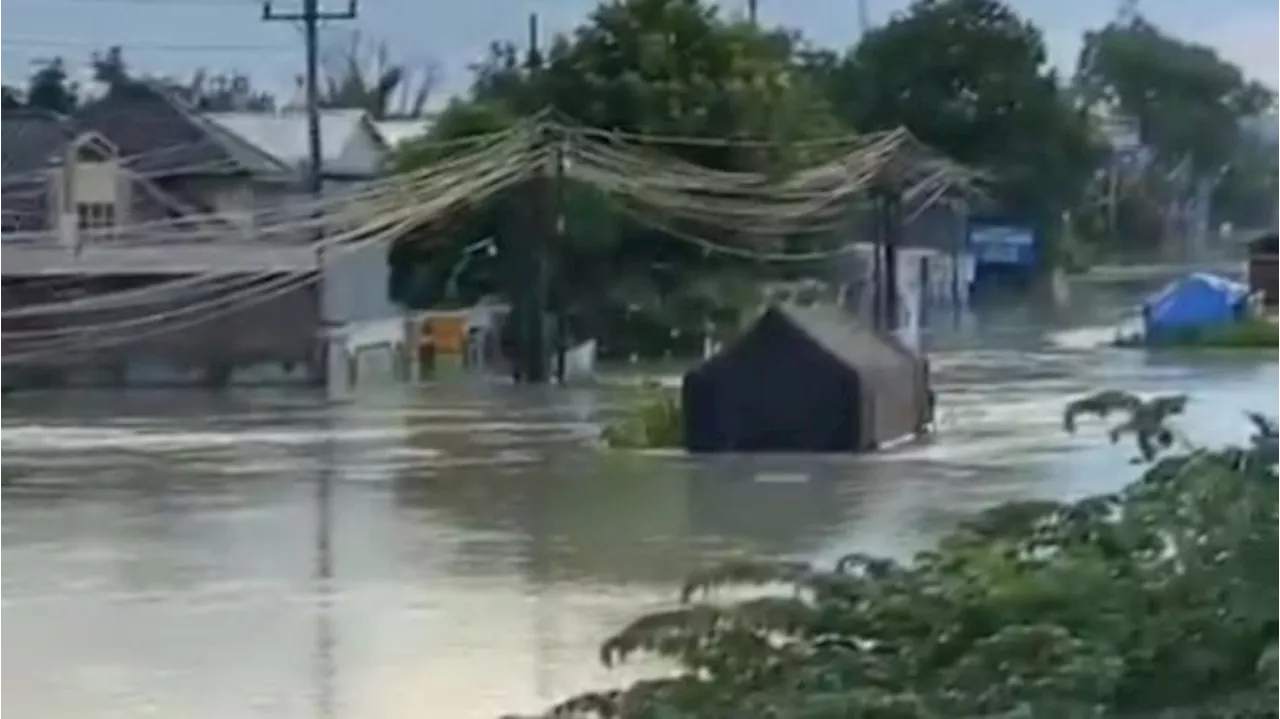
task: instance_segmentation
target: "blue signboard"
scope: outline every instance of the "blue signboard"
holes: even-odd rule
[[[1035,234],[1031,228],[1011,225],[972,225],[969,230],[969,242],[971,251],[977,264],[982,265],[1007,265],[1023,267],[1034,266],[1036,257]]]

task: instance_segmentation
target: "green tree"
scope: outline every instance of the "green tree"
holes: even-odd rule
[[[275,109],[275,97],[270,93],[256,88],[248,75],[240,72],[214,72],[204,69],[197,70],[188,78],[137,73],[131,69],[121,47],[114,46],[93,54],[91,63],[95,80],[106,86],[107,95],[118,95],[130,93],[144,86],[158,88],[197,110],[212,112],[269,112]]]
[[[1193,176],[1202,177],[1216,172],[1229,163],[1237,148],[1244,120],[1256,117],[1274,107],[1275,94],[1259,83],[1249,80],[1237,66],[1221,58],[1215,50],[1168,35],[1140,16],[1124,21],[1118,21],[1085,35],[1074,80],[1079,98],[1090,107],[1120,112],[1136,121],[1141,142],[1166,159],[1168,166],[1190,160]]]
[[[276,106],[275,96],[270,93],[255,88],[250,77],[240,72],[214,73],[202,69],[197,71],[187,80],[166,80],[161,83],[172,93],[197,109],[210,112],[272,112]]]
[[[781,141],[831,135],[840,129],[793,60],[802,48],[798,37],[784,32],[764,32],[750,23],[721,20],[714,5],[696,0],[631,0],[601,4],[573,35],[554,44],[548,57],[544,88],[554,108],[588,126],[651,134],[711,138],[765,138]],[[721,148],[686,151],[689,158],[708,166],[735,169],[755,167],[761,159],[746,151]]]
[[[1169,35],[1137,14],[1109,24],[1085,36],[1074,79],[1074,90],[1081,103],[1095,115],[1123,118],[1135,124],[1140,142],[1152,157],[1144,166],[1126,170],[1115,184],[1121,191],[1118,195],[1107,189],[1108,201],[1095,207],[1091,222],[1097,236],[1111,244],[1152,245],[1169,233],[1167,210],[1191,199],[1199,182],[1214,184],[1212,221],[1269,222],[1274,204],[1274,153],[1257,147],[1257,140],[1244,131],[1245,124],[1274,107],[1274,94],[1259,83],[1249,80],[1238,67],[1219,56],[1215,50]]]
[[[660,150],[713,169],[771,169],[796,161],[799,150],[785,147],[786,141],[835,134],[841,128],[794,59],[804,49],[798,37],[720,18],[714,5],[696,0],[627,0],[599,5],[570,35],[556,38],[544,54],[521,53],[513,44],[494,43],[486,60],[477,65],[470,99],[447,108],[428,140],[405,148],[402,164],[409,168],[434,157],[430,143],[498,128],[548,107],[573,122],[596,128],[651,135],[676,135],[693,138],[749,138],[778,140],[784,148],[767,152],[720,145],[673,144]],[[625,307],[643,306],[643,322],[669,342],[672,326],[701,328],[703,307],[682,296],[701,279],[742,274],[742,263],[724,260],[618,217],[594,190],[568,185],[564,198],[568,243],[556,249],[557,283],[564,306],[592,306],[593,313],[626,314]],[[479,238],[461,235],[452,244],[456,247]]]
[[[26,103],[29,107],[43,109],[62,114],[68,114],[74,111],[78,103],[75,85],[69,82],[63,59],[56,58],[40,66],[29,80],[26,95]]]
[[[105,85],[108,93],[115,93],[126,91],[132,87],[134,81],[124,57],[122,46],[112,46],[103,51],[94,53],[91,58],[94,80]]]
[[[369,43],[358,31],[350,34],[345,43],[338,44],[325,60],[325,74],[321,103],[324,107],[365,110],[375,119],[381,120],[393,117],[412,118],[421,117],[438,78],[438,67],[430,62],[417,74],[405,63],[392,61],[389,47],[383,42]]]
[[[918,0],[903,14],[871,32],[839,63],[829,56],[810,56],[809,65],[833,97],[833,105],[847,122],[863,131],[904,126],[922,141],[961,162],[986,168],[997,181],[993,192],[1001,210],[1037,222],[1045,232],[1055,229],[1061,212],[1076,204],[1097,161],[1083,116],[1070,107],[1048,62],[1041,32],[1001,0]]]

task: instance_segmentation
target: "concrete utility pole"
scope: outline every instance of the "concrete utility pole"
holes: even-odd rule
[[[301,0],[301,11],[294,13],[276,13],[270,0],[264,0],[261,17],[265,21],[299,21],[303,24],[305,49],[305,99],[307,122],[309,164],[307,178],[308,189],[316,200],[322,198],[324,171],[320,125],[318,76],[319,70],[318,25],[322,21],[355,19],[357,12],[357,0],[349,0],[346,9],[341,12],[321,12],[318,0]],[[316,228],[316,263],[320,281],[315,285],[319,318],[323,339],[317,366],[320,381],[327,385],[329,380],[329,355],[332,350],[327,333],[335,320],[330,315],[325,289],[325,264],[322,229]]]
[[[321,21],[350,20],[357,16],[357,0],[348,0],[347,8],[340,12],[322,12],[319,7],[319,0],[302,0],[301,13],[276,13],[270,0],[263,3],[263,21],[276,21],[301,22],[303,26],[305,47],[305,100],[308,125],[308,144],[310,164],[308,178],[309,189],[317,198],[321,195],[323,183],[323,166],[319,114],[318,62],[318,26]]]

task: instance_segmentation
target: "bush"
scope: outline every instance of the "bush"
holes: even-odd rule
[[[676,660],[682,671],[673,677],[637,683],[626,690],[582,695],[551,710],[555,716],[766,719],[872,717],[911,719],[973,717],[1274,717],[1277,703],[1277,496],[1275,423],[1253,415],[1257,433],[1250,447],[1158,457],[1169,431],[1163,421],[1182,409],[1180,397],[1137,403],[1126,393],[1102,393],[1073,404],[1066,418],[1070,427],[1079,413],[1129,413],[1114,437],[1133,435],[1153,462],[1139,479],[1118,492],[1070,503],[1035,501],[1010,503],[984,512],[908,563],[852,554],[826,569],[796,562],[739,562],[702,573],[687,581],[678,608],[640,618],[604,644],[601,659],[610,664],[639,651]],[[715,590],[726,585],[781,589],[734,602],[715,601]]]
[[[609,448],[622,449],[648,449],[681,447],[683,442],[683,427],[680,401],[677,391],[664,388],[656,383],[646,382],[643,386],[643,394],[634,407],[622,417],[606,426],[602,432],[601,438]]]
[[[1178,331],[1168,331],[1153,337],[1144,337],[1140,335],[1122,337],[1116,340],[1116,346],[1134,348],[1205,349],[1275,349],[1280,341],[1276,321],[1268,318],[1248,318],[1235,323],[1213,327],[1189,328]]]

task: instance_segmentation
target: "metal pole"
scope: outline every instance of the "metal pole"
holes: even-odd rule
[[[895,186],[888,191],[883,199],[884,245],[884,296],[885,330],[892,331],[899,329],[898,260],[898,248],[901,233],[900,208],[901,196]]]
[[[308,149],[310,162],[309,173],[309,190],[317,199],[322,195],[323,183],[323,164],[319,109],[318,70],[318,0],[303,0],[303,16],[305,44],[305,98],[307,117]]]
[[[871,223],[872,237],[871,255],[872,265],[871,321],[873,328],[879,330],[883,329],[884,303],[883,252],[884,232],[882,215],[883,211],[883,198],[876,192],[873,196]]]
[[[967,236],[967,209],[964,203],[958,201],[952,204],[952,209],[955,216],[956,225],[952,251],[951,296],[954,328],[959,328],[961,322],[963,307],[961,296],[961,267]]]
[[[322,193],[323,181],[323,160],[320,128],[318,75],[319,71],[318,26],[321,21],[350,20],[356,18],[358,10],[357,0],[348,0],[347,8],[340,12],[322,12],[319,7],[319,0],[302,0],[301,13],[276,13],[271,3],[267,0],[263,6],[262,20],[270,21],[302,22],[304,31],[305,55],[305,74],[304,79],[305,101],[308,124],[308,147],[309,153],[308,188],[313,195],[318,196]]]
[[[562,253],[567,245],[567,234],[565,206],[565,147],[562,139],[557,139],[555,153],[554,194],[555,238],[556,245]],[[555,338],[557,358],[556,378],[560,384],[564,384],[566,377],[567,344],[568,340],[565,311],[567,303],[565,293],[560,291],[555,309]],[[564,287],[563,277],[556,277],[560,282],[560,287]],[[556,266],[557,274],[560,267]]]
[[[270,0],[263,3],[262,20],[267,21],[301,22],[304,30],[305,58],[304,88],[307,123],[309,164],[307,175],[307,187],[313,198],[320,199],[323,193],[323,151],[320,127],[320,103],[318,81],[319,66],[318,27],[321,21],[354,19],[357,14],[357,0],[348,0],[347,8],[340,12],[321,12],[318,0],[302,0],[301,13],[275,13]],[[318,228],[316,232],[316,272],[320,274],[320,280],[316,285],[320,328],[326,335],[320,351],[322,356],[319,363],[321,382],[327,383],[328,353],[327,334],[334,318],[329,317],[324,287],[325,258],[322,242],[323,230]]]

